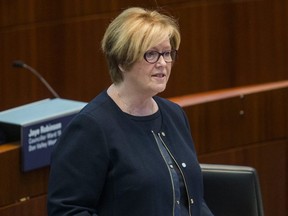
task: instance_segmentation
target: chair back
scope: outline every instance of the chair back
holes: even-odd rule
[[[226,165],[212,164],[201,164],[202,174],[203,172],[204,194],[204,198],[208,206],[212,212],[216,216],[264,216],[260,187],[257,173],[255,169],[251,167],[243,166]]]

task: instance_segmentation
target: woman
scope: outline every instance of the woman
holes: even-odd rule
[[[102,48],[108,62],[109,70],[113,84],[94,99],[74,118],[59,140],[52,156],[48,196],[48,211],[51,216],[79,215],[110,216],[189,216],[212,215],[203,199],[203,189],[201,172],[197,159],[187,119],[182,109],[176,104],[155,95],[165,90],[180,43],[180,36],[177,23],[173,18],[156,12],[138,8],[131,8],[124,11],[109,25],[102,42]]]

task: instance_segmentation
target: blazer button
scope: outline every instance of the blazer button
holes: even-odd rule
[[[162,136],[165,136],[165,133],[163,132],[161,132]]]
[[[194,204],[194,201],[191,197],[190,202],[192,204]]]

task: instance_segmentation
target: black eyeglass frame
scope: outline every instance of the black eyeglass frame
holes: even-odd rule
[[[177,57],[178,51],[174,49],[171,50],[169,50],[162,52],[161,53],[155,50],[150,50],[145,52],[143,58],[144,56],[145,61],[151,64],[153,64],[157,62],[158,62],[158,61],[161,55],[166,63],[171,63],[175,61]],[[158,55],[158,56],[155,61],[148,61],[146,56],[149,52],[150,54],[151,52],[159,54]],[[171,61],[167,61],[164,56],[166,53],[170,53]]]

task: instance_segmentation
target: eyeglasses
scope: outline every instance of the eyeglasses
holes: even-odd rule
[[[177,54],[177,50],[173,50],[165,51],[161,53],[157,51],[152,50],[144,53],[144,59],[149,63],[153,64],[157,62],[159,59],[161,55],[166,63],[170,63],[176,60]]]

